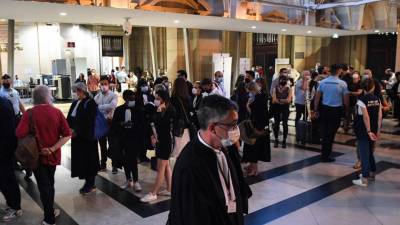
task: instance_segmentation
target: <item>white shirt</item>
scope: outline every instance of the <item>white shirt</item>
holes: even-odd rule
[[[131,113],[131,109],[129,108],[128,107],[125,111],[125,122],[127,122],[131,121],[131,115],[132,117]]]
[[[105,118],[111,119],[113,116],[114,111],[117,106],[118,102],[118,95],[113,92],[114,91],[109,90],[104,94],[101,92],[95,96],[94,100],[98,106],[98,108]]]
[[[79,105],[81,102],[81,100],[78,100],[77,103],[74,108],[71,114],[71,117],[76,117],[77,110]]]
[[[16,87],[20,87],[24,86],[24,85],[23,81],[19,79],[15,79],[13,83],[13,86]]]
[[[6,89],[3,86],[0,90],[0,96],[5,98],[9,100],[12,103],[15,115],[18,115],[20,112],[20,99],[18,91],[12,88]]]
[[[224,193],[226,204],[228,208],[228,213],[232,213],[236,212],[236,198],[234,189],[232,183],[233,185],[231,174],[229,171],[229,167],[228,166],[226,157],[224,153],[220,150],[214,148],[207,144],[202,138],[200,134],[200,132],[198,132],[198,137],[200,142],[208,148],[213,150],[216,154],[218,162],[218,171],[222,188]],[[229,191],[225,181],[226,174],[225,176],[224,173],[227,173],[229,177],[229,183],[232,185],[229,185]],[[225,167],[224,171],[221,171],[220,166]]]
[[[396,73],[391,73],[391,75],[389,79],[387,84],[386,85],[385,89],[387,90],[391,90],[394,85],[397,81],[395,74]]]
[[[126,83],[127,75],[128,74],[124,71],[121,71],[117,73],[116,76],[119,83]]]

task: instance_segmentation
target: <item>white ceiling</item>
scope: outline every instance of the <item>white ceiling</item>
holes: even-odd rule
[[[210,16],[202,16],[174,13],[167,13],[128,9],[113,8],[107,7],[84,6],[63,4],[6,0],[0,0],[0,19],[14,19],[18,22],[50,22],[80,24],[117,25],[122,25],[125,17],[130,17],[132,25],[163,27],[194,28],[202,29],[265,33],[286,34],[308,36],[331,36],[335,33],[341,36],[366,34],[375,32],[371,30],[367,31],[351,31],[322,28],[311,26],[301,26],[295,25],[254,21]],[[68,14],[65,16],[60,16],[61,11]],[[174,23],[175,20],[179,20],[179,23]],[[282,29],[288,29],[284,33]],[[310,31],[313,33],[306,33]]]

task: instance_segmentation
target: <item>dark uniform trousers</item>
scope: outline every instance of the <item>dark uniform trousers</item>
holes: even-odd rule
[[[321,153],[322,159],[328,159],[330,156],[332,151],[332,147],[335,137],[337,131],[340,126],[341,118],[343,114],[343,107],[332,107],[324,105],[322,105],[320,112],[321,121],[322,141],[322,151]]]

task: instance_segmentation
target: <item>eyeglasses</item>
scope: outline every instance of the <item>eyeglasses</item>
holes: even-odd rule
[[[216,125],[227,131],[236,129],[238,126],[238,121],[234,121],[231,123],[225,123],[217,122]],[[222,128],[225,127],[227,128]]]

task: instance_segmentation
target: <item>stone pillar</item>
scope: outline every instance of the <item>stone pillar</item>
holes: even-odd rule
[[[14,51],[15,33],[15,20],[8,20],[8,36],[7,55],[8,59],[7,60],[7,66],[8,64],[7,72],[11,77],[12,80],[14,80]]]
[[[400,71],[400,33],[398,36],[397,34],[397,38],[396,53],[396,58],[395,67],[395,71]],[[400,26],[397,27],[397,32],[400,32]]]
[[[177,28],[166,28],[166,49],[167,47],[166,53],[167,57],[166,58],[166,75],[167,73],[169,79],[172,80],[175,78],[178,67],[177,61],[178,55],[178,39],[177,41],[178,35]]]

